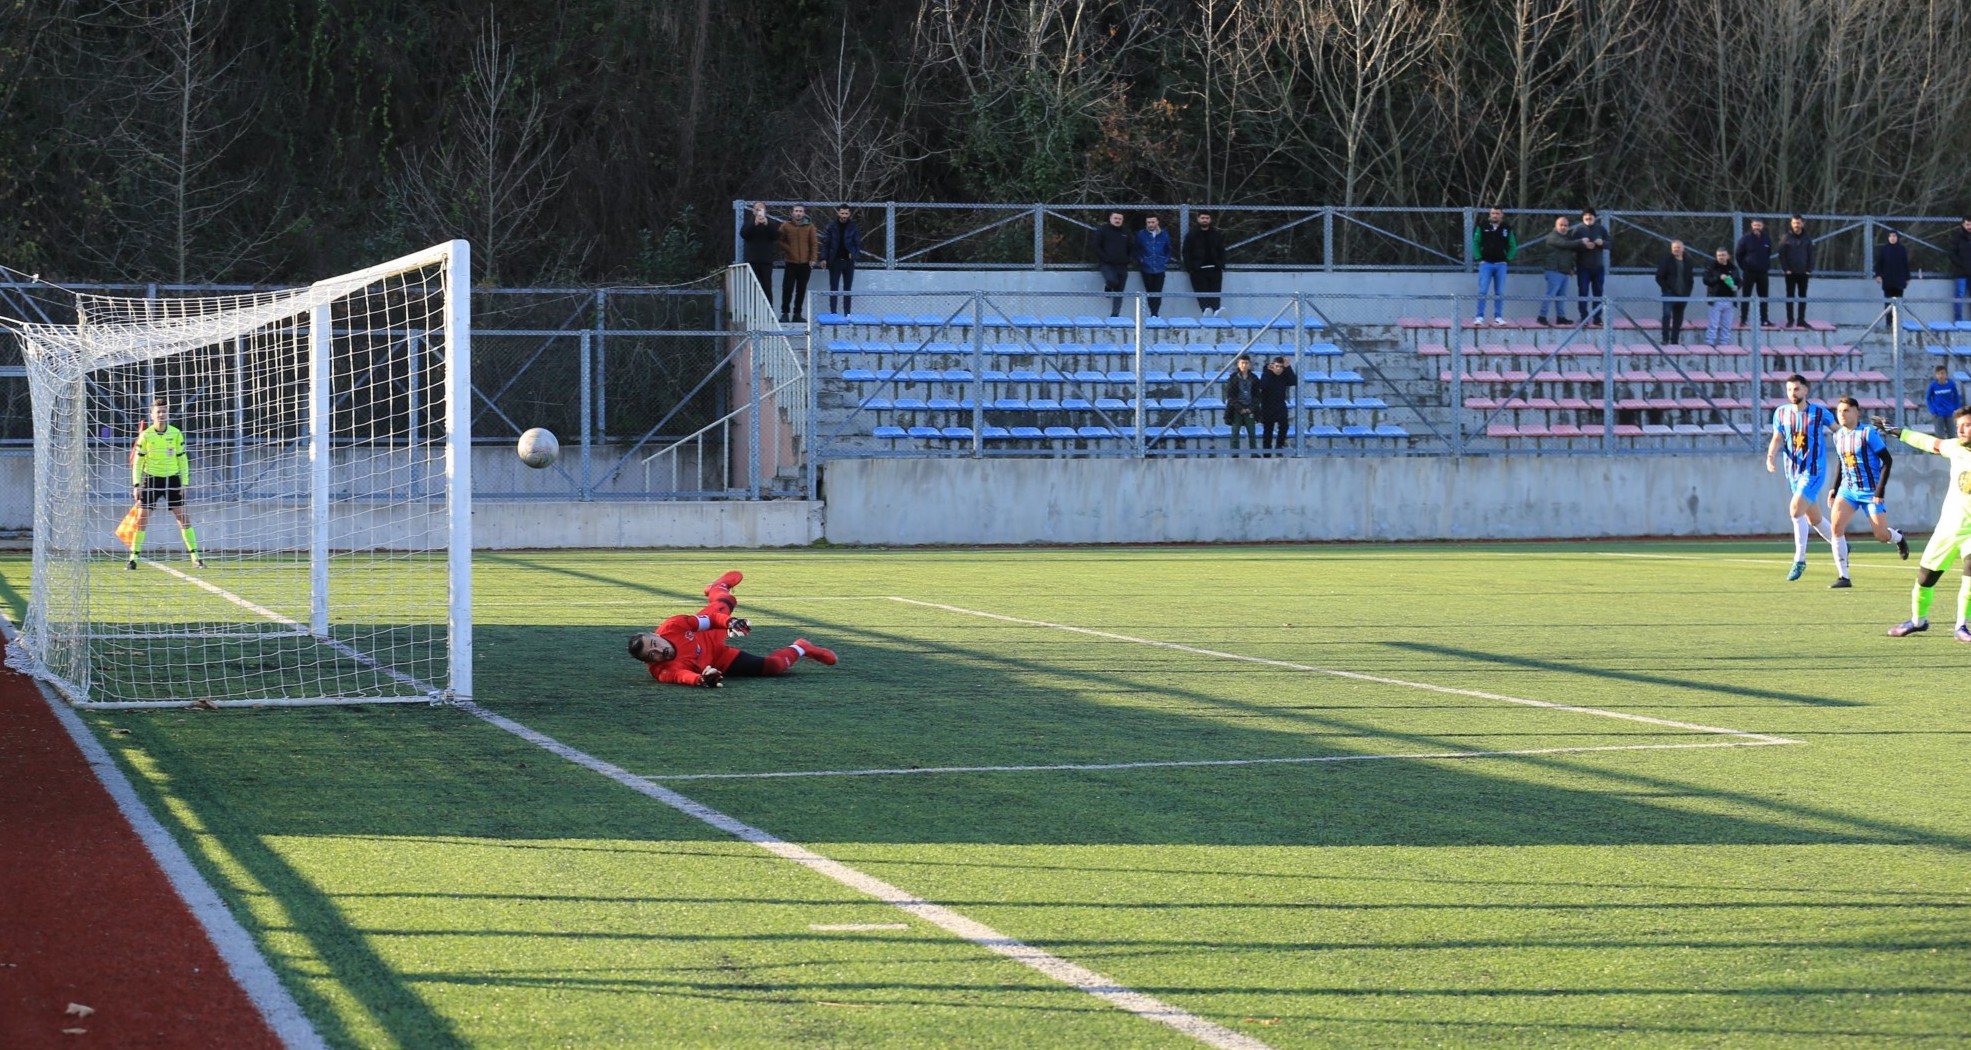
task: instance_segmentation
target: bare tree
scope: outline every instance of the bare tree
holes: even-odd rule
[[[804,106],[796,112],[800,127],[788,138],[797,145],[782,149],[780,181],[802,199],[843,201],[886,199],[905,167],[923,157],[910,149],[898,125],[881,113],[873,85],[858,82],[864,73],[850,55],[848,23],[844,15],[833,68],[814,77]]]
[[[537,220],[567,180],[545,102],[518,74],[517,55],[503,45],[498,25],[489,14],[471,50],[469,68],[462,78],[456,106],[441,141],[410,158],[395,183],[409,211],[436,235],[461,235],[475,243],[474,261],[485,281],[498,281],[502,266],[543,242],[546,234]]]

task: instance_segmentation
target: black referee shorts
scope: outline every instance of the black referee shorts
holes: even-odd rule
[[[181,479],[177,474],[169,476],[146,476],[142,481],[138,496],[138,503],[147,509],[155,507],[159,500],[163,499],[168,510],[181,507],[184,503]]]

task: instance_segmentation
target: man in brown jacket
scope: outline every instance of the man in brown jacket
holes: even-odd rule
[[[790,219],[779,226],[778,241],[785,267],[780,308],[782,323],[802,323],[808,285],[813,269],[821,263],[818,229],[807,218],[804,206],[795,205],[791,210]]]

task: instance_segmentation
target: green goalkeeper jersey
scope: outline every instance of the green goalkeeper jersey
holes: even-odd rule
[[[1905,427],[1900,436],[1903,442],[1917,449],[1946,457],[1950,464],[1950,481],[1935,530],[1939,533],[1954,534],[1964,531],[1971,522],[1971,448],[1956,439],[1942,439]]]

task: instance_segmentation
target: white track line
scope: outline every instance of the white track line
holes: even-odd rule
[[[1144,1019],[1155,1021],[1220,1050],[1269,1050],[1267,1044],[1120,985],[1108,977],[1028,945],[950,909],[918,898],[895,886],[747,824],[467,700],[459,700],[455,706],[507,732],[737,838],[941,928],[953,934]]]
[[[107,750],[68,705],[35,682],[36,688],[83,755],[90,768],[139,837],[176,892],[205,931],[236,982],[244,990],[269,1027],[285,1045],[296,1050],[326,1049],[327,1044],[283,985],[253,939],[187,855],[146,806]],[[0,632],[11,646],[17,638],[5,614],[0,612]]]
[[[1767,744],[1796,744],[1802,742],[1781,737],[1581,706],[1560,704],[1482,691],[1436,685],[1196,647],[1063,624],[1011,616],[891,595],[892,601],[1029,626],[1041,627],[1201,655],[1330,676],[1340,678],[1503,702],[1551,710],[1583,714],[1746,739]]]
[[[1392,754],[1361,754],[1243,759],[1145,761],[1083,764],[968,766],[760,772],[742,773],[652,774],[644,779],[668,782],[679,781],[878,776],[932,774],[1099,771],[1168,768],[1307,764],[1369,761],[1463,759],[1570,754],[1600,752],[1770,746],[1787,744],[1793,741],[1775,738],[1666,744],[1585,746],[1486,751],[1452,751]]]

